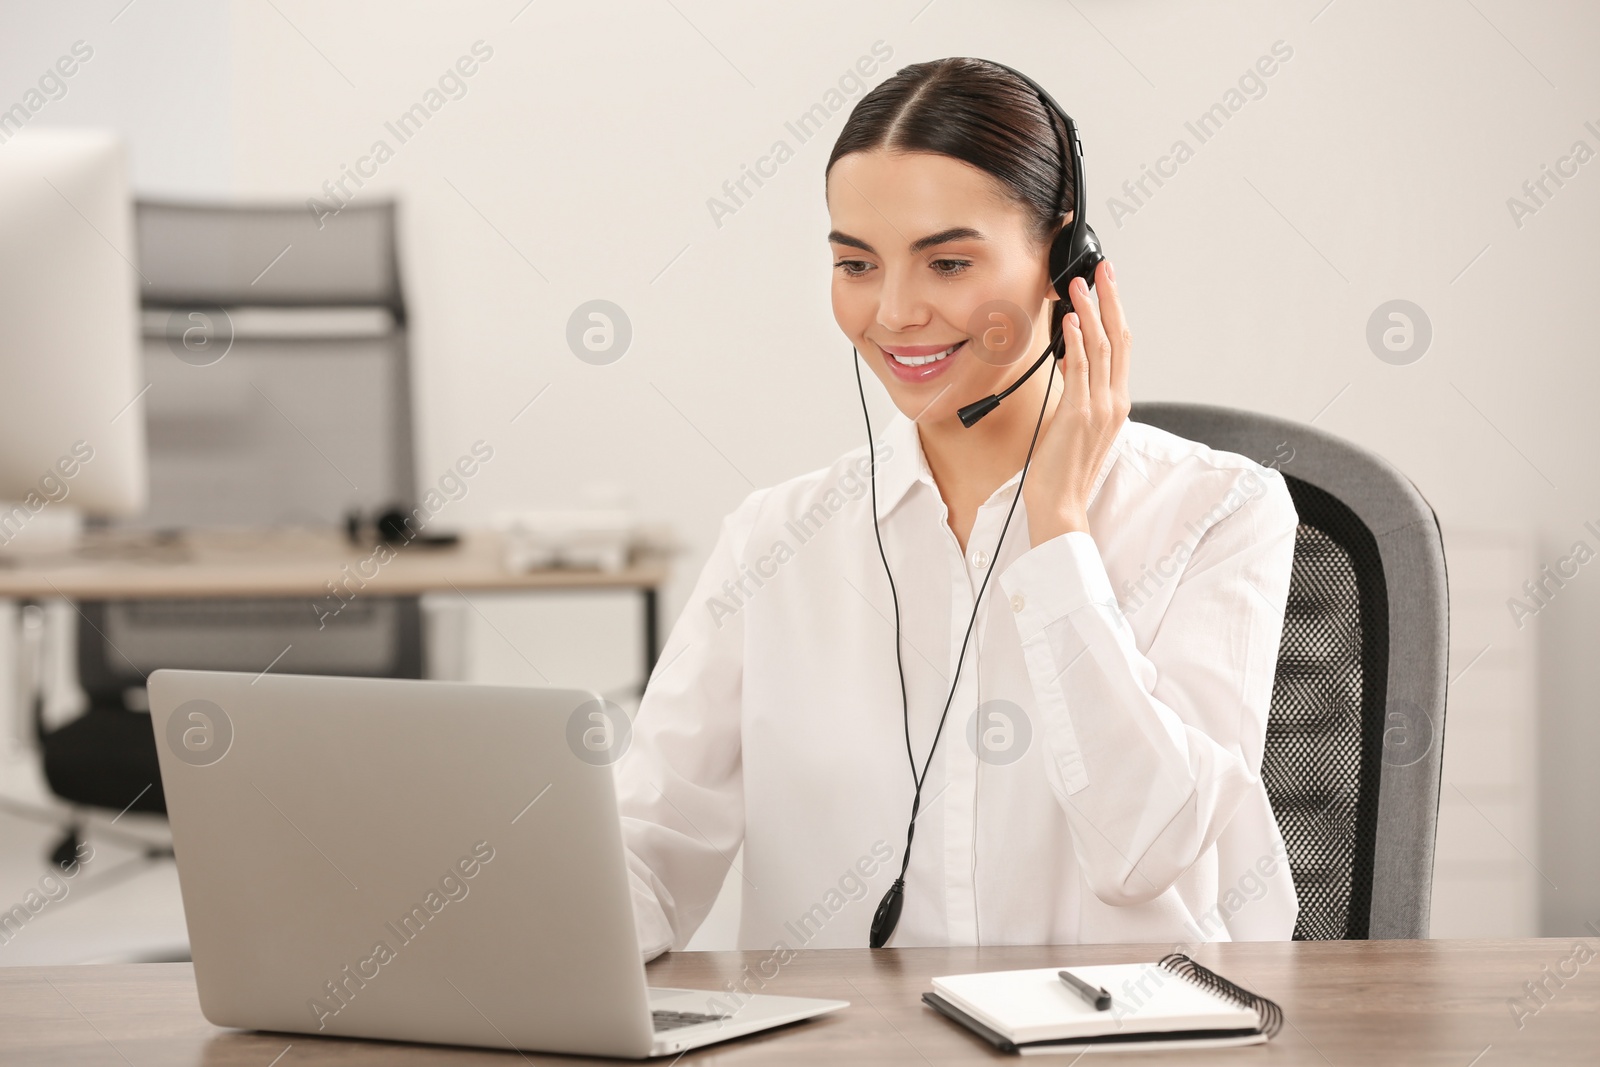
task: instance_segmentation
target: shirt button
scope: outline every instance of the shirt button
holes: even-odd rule
[[[1023,596],[1019,593],[1012,596],[1011,601],[1011,605],[1015,613],[1019,613],[1025,608],[1025,601]]]
[[[973,567],[980,569],[988,565],[989,557],[984,551],[978,550],[973,553],[971,560]]]

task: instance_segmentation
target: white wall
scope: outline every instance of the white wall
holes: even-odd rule
[[[1600,272],[1592,241],[1600,215],[1600,162],[1588,164],[1519,228],[1506,201],[1581,138],[1600,151],[1600,69],[1590,59],[1600,11],[1578,3],[1313,1],[1210,4],[814,0],[776,10],[724,0],[566,4],[505,2],[444,5],[249,0],[217,16],[140,2],[105,29],[101,75],[128,63],[113,96],[65,100],[131,132],[141,188],[306,199],[358,157],[479,38],[495,49],[460,99],[448,101],[359,194],[403,196],[417,346],[421,477],[484,436],[499,448],[496,465],[461,509],[469,520],[509,505],[576,501],[590,482],[622,483],[646,514],[675,524],[692,546],[666,604],[675,615],[721,517],[749,490],[821,465],[862,438],[847,345],[830,318],[821,170],[845,110],[719,229],[705,201],[758,156],[879,39],[894,49],[890,67],[956,53],[992,57],[1033,73],[1075,114],[1085,135],[1091,218],[1116,263],[1137,340],[1135,397],[1214,401],[1311,421],[1381,452],[1417,481],[1449,529],[1497,530],[1539,546],[1525,577],[1562,554],[1600,512],[1594,449],[1595,347],[1588,314]],[[1600,913],[1599,789],[1594,771],[1600,579],[1585,568],[1527,628],[1502,639],[1537,651],[1541,779],[1539,840],[1506,840],[1540,867],[1544,932],[1572,933]],[[1145,204],[1115,220],[1106,199],[1190,132],[1185,129],[1280,39],[1294,54]],[[565,320],[578,303],[601,296],[624,307],[636,331],[631,351],[613,366],[587,366],[565,348]],[[79,31],[72,15],[20,16],[9,4],[0,101],[13,98],[30,70]],[[1411,366],[1381,363],[1364,340],[1369,314],[1394,297],[1419,303],[1433,324],[1432,348]],[[513,425],[509,419],[545,385],[550,389]]]
[[[69,5],[0,0],[0,111],[21,102],[58,59],[80,41],[91,54],[64,82],[64,89],[40,92],[45,101],[28,123],[109,126],[122,132],[128,140],[132,183],[140,192],[179,196],[225,196],[232,184],[232,55],[229,46],[230,5],[200,0],[164,0],[159,4],[142,3],[123,9],[128,0],[97,0]]]

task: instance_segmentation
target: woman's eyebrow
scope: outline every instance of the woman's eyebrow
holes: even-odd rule
[[[929,248],[942,244],[962,240],[986,240],[985,236],[974,228],[962,226],[949,228],[921,238],[911,244],[910,249],[911,254],[918,254]],[[829,242],[857,248],[873,254],[877,254],[875,249],[863,240],[835,230],[828,234]]]

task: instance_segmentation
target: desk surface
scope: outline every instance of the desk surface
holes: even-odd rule
[[[1195,958],[1283,1006],[1287,1024],[1268,1046],[1176,1054],[1120,1053],[1095,1062],[1125,1064],[1434,1064],[1446,1067],[1493,1067],[1504,1063],[1593,1064],[1600,1058],[1600,960],[1596,938],[1527,940],[1252,943],[1201,945]],[[9,1064],[151,1064],[282,1067],[313,1063],[352,1065],[579,1063],[577,1058],[219,1030],[200,1016],[190,964],[0,969],[0,1061]],[[765,992],[849,999],[850,1009],[796,1026],[690,1052],[681,1061],[727,1064],[949,1064],[1008,1059],[919,1003],[933,975],[1025,967],[1155,960],[1170,946],[1105,946],[801,951],[766,985]],[[648,966],[650,984],[718,989],[768,957],[767,953],[671,953]],[[1548,967],[1557,977],[1544,1004],[1526,998],[1521,1027],[1508,1004]],[[1057,1056],[1035,1062],[1065,1064],[1072,1060]]]
[[[504,566],[504,540],[491,530],[468,531],[456,546],[428,546],[417,542],[393,550],[393,558],[350,545],[340,532],[303,529],[186,532],[177,540],[161,541],[150,535],[91,534],[75,552],[0,560],[0,597],[100,599],[219,596],[325,596],[328,582],[345,583],[347,566],[353,582],[366,581],[368,595],[404,596],[433,591],[586,588],[650,589],[662,586],[668,575],[667,551],[659,547],[636,554],[635,562],[621,570],[546,569],[515,573]]]

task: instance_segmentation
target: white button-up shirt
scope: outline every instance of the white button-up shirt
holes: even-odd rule
[[[982,504],[963,554],[911,421],[897,413],[878,442],[877,513],[899,600],[911,750],[919,771],[929,751],[985,569],[994,564],[956,692],[924,784],[895,946],[1288,939],[1299,909],[1278,827],[1259,773],[1298,520],[1283,477],[1274,469],[1132,421],[1124,424],[1096,482],[1087,513],[1092,533],[1071,532],[1031,547],[1024,501],[997,546],[1017,474]],[[900,870],[913,791],[895,656],[893,603],[873,533],[865,445],[825,468],[751,494],[727,519],[646,689],[616,774],[639,942],[645,958],[685,944],[709,911],[742,844],[740,948],[864,947],[876,905]]]

